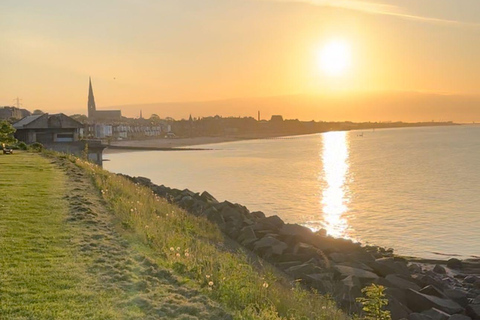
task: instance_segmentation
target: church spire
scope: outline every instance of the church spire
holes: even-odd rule
[[[95,117],[95,113],[96,109],[95,101],[92,87],[91,79],[89,76],[89,85],[88,104],[88,118],[91,119]]]

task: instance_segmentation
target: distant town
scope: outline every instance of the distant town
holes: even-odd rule
[[[223,117],[219,116],[197,117],[191,116],[187,119],[176,120],[172,118],[163,118],[157,114],[152,114],[149,118],[144,118],[140,109],[138,118],[129,118],[122,116],[121,110],[97,110],[92,84],[90,79],[88,92],[87,115],[77,114],[69,116],[62,113],[58,114],[48,114],[39,109],[31,111],[15,106],[8,106],[0,107],[0,120],[8,120],[16,130],[15,137],[26,144],[39,143],[50,149],[77,154],[82,154],[88,145],[90,159],[101,164],[103,149],[116,142],[124,140],[173,139],[204,137],[229,137],[239,139],[263,138],[317,133],[329,131],[350,130],[360,130],[420,126],[431,126],[454,125],[450,122],[422,122],[416,123],[394,122],[368,122],[356,123],[347,121],[343,122],[301,121],[297,119],[285,119],[280,115],[272,115],[268,120],[261,118],[261,111],[258,111],[257,117]]]

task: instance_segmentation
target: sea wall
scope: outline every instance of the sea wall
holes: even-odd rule
[[[251,212],[244,206],[226,201],[220,202],[207,192],[196,193],[187,189],[181,190],[155,185],[148,178],[125,176],[134,182],[151,188],[156,194],[181,207],[195,216],[203,216],[215,223],[226,235],[306,286],[325,294],[330,294],[345,311],[358,312],[360,308],[355,299],[361,296],[361,288],[373,283],[384,286],[393,320],[401,319],[416,320],[480,320],[480,260],[465,260],[451,259],[447,261],[406,258],[394,255],[393,250],[375,246],[364,246],[346,239],[339,239],[328,236],[324,230],[314,232],[308,228],[297,224],[287,224],[277,216],[267,216],[262,212]]]

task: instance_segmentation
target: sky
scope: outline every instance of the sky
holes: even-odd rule
[[[251,115],[256,99],[263,99],[262,107],[272,113],[284,112],[300,119],[323,119],[322,115],[311,111],[316,105],[291,102],[291,96],[314,96],[324,104],[339,97],[346,103],[355,102],[359,95],[375,97],[388,95],[389,100],[400,97],[398,101],[404,101],[415,92],[432,98],[427,104],[431,113],[417,117],[402,113],[402,105],[396,105],[390,118],[387,109],[382,120],[421,120],[435,118],[434,102],[444,95],[452,112],[441,116],[456,121],[480,121],[480,112],[467,112],[456,120],[455,105],[467,99],[480,102],[480,0],[386,0],[368,1],[346,0],[88,0],[82,1],[38,0],[1,0],[0,5],[0,105],[13,105],[16,97],[20,97],[23,107],[51,112],[86,113],[89,76],[91,77],[98,109],[130,105],[121,111],[128,116],[136,116],[143,104],[149,104],[143,114],[156,113],[161,116],[185,117],[188,113],[204,117],[210,112],[226,115]],[[341,76],[332,76],[318,67],[319,54],[327,43],[339,40],[347,44],[351,60],[348,68]],[[356,120],[365,117],[364,104],[350,109],[348,115],[331,115],[329,120],[342,119]],[[226,104],[215,109],[205,107],[204,101],[232,100],[247,102],[251,105]],[[265,97],[288,97],[288,101],[272,99],[283,107],[276,111],[273,105],[265,104]],[[173,108],[178,103],[193,106],[178,112]],[[323,105],[319,109],[328,111],[329,105]],[[367,103],[379,103],[373,98]]]

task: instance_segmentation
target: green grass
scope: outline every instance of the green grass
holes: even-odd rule
[[[51,165],[48,160],[37,155],[25,153],[18,153],[13,155],[0,156],[0,319],[116,319],[121,315],[112,308],[113,296],[106,293],[90,290],[96,280],[86,272],[88,261],[73,250],[70,244],[72,230],[64,222],[67,206],[64,199],[65,176]]]
[[[203,292],[233,311],[237,319],[312,319],[339,320],[348,318],[335,305],[331,300],[313,292],[307,291],[294,284],[285,284],[285,278],[276,276],[277,272],[272,267],[254,268],[246,253],[239,249],[233,252],[224,248],[224,238],[216,226],[204,218],[198,218],[154,195],[150,189],[137,185],[122,177],[108,172],[88,162],[71,158],[79,166],[89,173],[104,199],[115,215],[124,235],[130,237],[131,241],[140,241],[144,247],[139,249],[155,257],[157,263],[174,270],[183,277],[185,282],[198,287]]]
[[[244,251],[226,244],[224,237],[215,225],[205,219],[195,217],[157,197],[150,190],[74,157],[50,154],[46,157],[29,153],[0,156],[0,319],[225,319],[225,314],[217,304],[232,313],[235,319],[314,319],[337,320],[348,319],[331,300],[286,281],[276,270],[266,265],[254,266]]]

